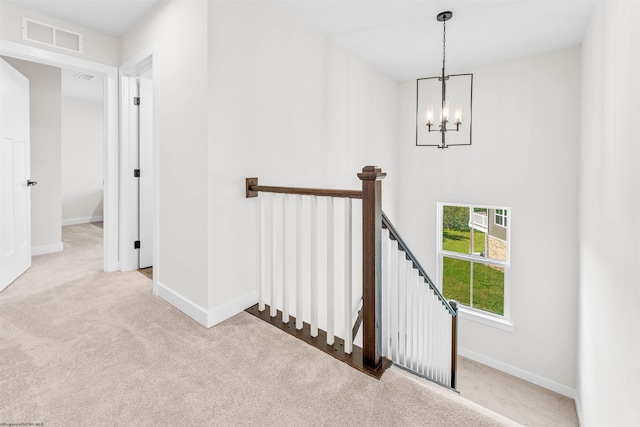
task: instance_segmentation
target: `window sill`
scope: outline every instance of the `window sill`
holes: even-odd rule
[[[500,317],[489,314],[460,305],[459,308],[458,313],[461,319],[465,319],[469,320],[509,332],[513,332],[514,326],[512,322],[502,317]]]

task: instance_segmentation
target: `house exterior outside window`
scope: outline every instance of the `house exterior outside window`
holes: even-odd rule
[[[438,203],[438,212],[438,281],[444,296],[449,299],[456,299],[462,306],[462,310],[469,314],[493,318],[503,321],[508,321],[510,315],[509,304],[509,272],[510,262],[509,251],[510,223],[507,219],[510,213],[509,208],[489,206],[446,203]]]

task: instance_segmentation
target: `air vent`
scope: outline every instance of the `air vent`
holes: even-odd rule
[[[77,33],[64,29],[23,17],[22,20],[22,39],[26,40],[77,53],[83,53],[83,38],[82,34]]]
[[[79,73],[75,75],[75,78],[83,80],[90,81],[94,79],[95,77],[95,76],[88,74],[83,73]]]

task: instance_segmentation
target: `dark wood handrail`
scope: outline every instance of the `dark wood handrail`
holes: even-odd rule
[[[356,199],[362,199],[362,191],[356,190],[323,189],[290,187],[266,186],[258,185],[258,178],[246,178],[246,197],[257,197],[259,192],[264,192],[286,194],[303,195],[325,197],[345,198]]]
[[[453,317],[457,316],[457,312],[445,298],[439,290],[434,284],[407,245],[384,212],[382,212],[382,219],[383,227],[388,229],[393,239],[397,241],[400,247],[407,255],[419,272],[424,277],[425,283],[429,284],[429,287],[437,296],[440,301],[446,308]]]

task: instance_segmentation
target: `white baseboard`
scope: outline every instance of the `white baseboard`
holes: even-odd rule
[[[61,225],[64,226],[75,225],[89,223],[98,222],[102,222],[103,220],[103,216],[94,216],[92,217],[86,217],[78,218],[66,219],[62,220]]]
[[[58,252],[63,251],[63,244],[64,243],[60,242],[58,243],[52,244],[32,247],[31,251],[31,255],[34,256],[41,255]]]
[[[206,327],[209,328],[241,312],[245,309],[257,303],[258,299],[258,292],[253,292],[223,305],[212,310],[208,311],[188,300],[182,296],[158,282],[157,285],[157,296],[161,298],[197,322]]]
[[[459,348],[457,353],[461,356],[493,368],[529,382],[575,400],[576,398],[576,390],[572,388],[540,376],[486,356],[463,348]]]
[[[157,286],[158,296],[197,322],[206,327],[208,327],[208,314],[206,310],[183,297],[177,293],[158,282]]]

